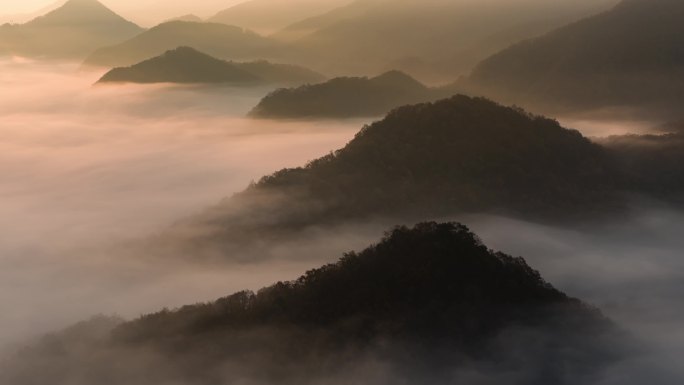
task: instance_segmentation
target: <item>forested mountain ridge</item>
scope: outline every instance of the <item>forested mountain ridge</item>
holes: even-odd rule
[[[190,47],[180,47],[173,50],[168,51],[162,55],[142,62],[132,66],[112,69],[100,79],[99,83],[125,82],[140,83],[194,83],[248,85],[281,84],[301,84],[320,81],[325,78],[321,75],[302,67],[282,64],[277,64],[264,61],[241,63],[224,61],[205,54]]]
[[[381,120],[363,128],[345,147],[313,161],[303,167],[284,169],[263,178],[246,189],[197,215],[178,222],[153,242],[188,251],[207,248],[224,258],[240,258],[240,253],[233,252],[244,243],[273,241],[308,229],[379,220],[391,223],[448,217],[468,213],[493,213],[544,221],[569,222],[600,217],[620,211],[624,203],[620,193],[620,173],[608,152],[576,131],[565,129],[553,120],[531,115],[521,110],[500,105],[485,99],[456,96],[449,99],[398,108]]]
[[[620,359],[627,339],[600,312],[555,289],[522,259],[491,251],[465,226],[454,223],[423,223],[411,228],[399,227],[388,233],[382,241],[360,252],[347,253],[339,262],[309,271],[294,282],[281,282],[254,293],[246,291],[215,301],[152,314],[112,327],[110,321],[83,325],[85,338],[72,329],[68,335],[54,336],[19,353],[14,363],[0,372],[0,379],[16,385],[32,384],[49,373],[52,385],[87,385],[105,377],[111,385],[178,382],[195,385],[205,385],[243,380],[250,383],[313,384],[322,382],[387,384],[456,381],[466,378],[460,369],[481,370],[484,377],[506,376],[511,384],[568,385],[577,379],[596,379],[604,368]],[[93,330],[103,330],[101,337],[93,336]]]

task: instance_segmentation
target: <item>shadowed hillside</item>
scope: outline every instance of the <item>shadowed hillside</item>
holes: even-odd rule
[[[108,319],[82,324],[83,337],[73,328],[66,334],[50,336],[36,346],[25,349],[0,372],[2,382],[17,385],[35,384],[48,377],[53,385],[88,385],[105,381],[111,385],[184,383],[194,385],[231,383],[268,384],[372,383],[377,385],[459,382],[477,373],[485,381],[508,379],[505,383],[546,385],[588,383],[619,358],[627,342],[599,312],[553,288],[521,259],[488,250],[465,226],[451,223],[422,223],[411,229],[400,226],[379,243],[359,253],[348,253],[339,262],[310,271],[295,281],[281,282],[255,293],[245,291],[213,302],[147,315],[111,329]],[[92,335],[97,328],[103,331],[99,339]]]
[[[101,78],[98,83],[128,82],[137,83],[204,83],[246,85],[281,84],[299,84],[323,80],[323,76],[314,72],[301,67],[265,62],[238,63],[219,60],[189,47],[180,47],[174,50],[168,51],[162,55],[126,68],[116,68],[110,71]]]
[[[119,16],[96,0],[69,0],[62,6],[44,15],[24,24],[16,25],[6,24],[0,27],[0,53],[40,58],[76,59],[81,60],[94,50],[102,46],[124,41],[144,31],[143,29]]]
[[[274,118],[343,118],[377,116],[384,115],[392,109],[402,105],[418,103],[438,99],[449,94],[446,90],[429,88],[407,75],[397,71],[392,71],[373,78],[337,78],[321,84],[307,85],[292,89],[280,89],[264,97],[250,114],[255,117]]]
[[[161,24],[135,37],[120,44],[102,48],[96,51],[85,61],[85,65],[110,67],[129,66],[178,47],[185,46],[192,47],[207,54],[221,59],[250,60],[277,56],[280,49],[278,44],[254,33],[237,27],[214,23],[202,23],[179,21],[174,21]]]
[[[612,10],[565,27],[539,38],[523,42],[501,52],[482,62],[475,70],[469,80],[473,90],[513,102],[536,106],[549,110],[595,109],[612,106],[656,107],[660,105],[678,106],[684,94],[684,37],[681,20],[684,15],[684,2],[677,0],[625,0]]]
[[[420,104],[396,109],[382,120],[364,128],[343,148],[302,167],[278,171],[200,215],[177,224],[157,241],[174,245],[180,240],[193,250],[206,247],[226,247],[230,250],[244,242],[263,241],[312,228],[380,218],[419,220],[475,212],[495,212],[527,218],[566,221],[612,213],[623,203],[617,193],[618,178],[609,156],[600,146],[592,143],[578,132],[562,128],[556,121],[531,115],[518,109],[504,107],[488,100],[458,96],[429,104]]]

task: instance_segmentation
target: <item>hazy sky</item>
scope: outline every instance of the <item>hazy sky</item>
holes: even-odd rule
[[[99,0],[104,4],[121,15],[136,22],[146,25],[155,23],[171,17],[192,13],[202,17],[208,17],[230,6],[245,1],[243,0]],[[32,13],[53,4],[65,2],[67,0],[0,0],[0,16],[28,13]]]

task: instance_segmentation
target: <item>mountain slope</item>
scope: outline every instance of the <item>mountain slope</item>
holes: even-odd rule
[[[214,23],[202,23],[178,21],[174,21],[161,24],[135,37],[120,44],[102,48],[93,53],[85,62],[86,65],[112,67],[129,66],[178,47],[185,46],[191,47],[217,58],[239,60],[248,59],[258,59],[277,56],[281,49],[277,43],[254,33],[237,27]]]
[[[299,84],[322,79],[321,75],[300,67],[264,62],[242,63],[229,62],[217,59],[189,47],[181,47],[168,51],[162,55],[125,68],[115,68],[104,75],[97,83],[105,83],[123,82],[140,83],[224,83],[240,85],[279,84]]]
[[[617,0],[582,0],[570,2],[562,2],[543,0],[523,0],[500,2],[464,0],[357,0],[351,4],[314,18],[297,23],[274,36],[283,40],[294,40],[293,46],[302,56],[305,63],[330,73],[354,74],[377,73],[393,67],[405,71],[410,69],[394,65],[407,61],[419,61],[433,71],[435,66],[447,68],[446,78],[453,80],[455,76],[469,71],[477,62],[524,37],[531,37],[546,30],[539,27],[540,23],[553,28],[603,9]],[[514,29],[520,32],[504,33],[497,39],[492,39],[493,35]]]
[[[407,75],[397,71],[393,71],[373,78],[337,78],[321,84],[308,85],[297,88],[277,90],[263,98],[250,114],[255,117],[276,118],[344,118],[372,116],[380,116],[399,106],[438,99],[446,94],[438,90],[429,88]]]
[[[634,190],[655,198],[661,199],[681,205],[684,201],[684,133],[679,132],[660,135],[637,135],[615,136],[602,139],[599,143],[609,150],[618,163],[626,181]]]
[[[96,0],[69,0],[62,6],[44,15],[24,24],[18,25],[5,25],[0,28],[0,51],[23,56],[53,58],[68,58],[81,59],[97,48],[128,39],[142,32],[143,29],[119,16]]]
[[[475,90],[519,103],[524,103],[551,110],[583,109],[625,105],[630,106],[668,104],[677,104],[684,95],[684,29],[680,21],[684,15],[684,2],[676,0],[625,0],[610,11],[565,27],[539,38],[523,42],[501,52],[482,62],[474,71],[469,81]]]
[[[302,167],[278,171],[199,215],[180,222],[151,243],[158,245],[169,245],[175,250],[203,250],[230,258],[240,258],[242,246],[286,238],[312,229],[376,220],[384,222],[410,221],[472,213],[493,212],[536,220],[567,221],[599,217],[620,208],[623,201],[618,193],[618,175],[607,152],[575,131],[564,129],[556,121],[531,115],[519,110],[502,106],[487,100],[458,96],[433,103],[402,107],[393,111],[382,120],[365,127],[343,148]]]
[[[291,24],[307,18],[312,17],[331,10],[353,0],[250,0],[231,7],[218,13],[209,19],[210,22],[221,23],[237,26],[268,34],[282,29]]]
[[[232,383],[278,384],[355,383],[379,385],[464,382],[474,371],[492,381],[503,375],[510,384],[555,385],[592,382],[607,366],[621,358],[624,338],[602,314],[552,287],[521,259],[488,250],[466,227],[453,223],[422,223],[413,228],[398,227],[377,244],[359,253],[349,253],[336,263],[310,271],[295,281],[282,282],[254,293],[245,291],[216,301],[153,314],[120,325],[96,338],[92,330],[111,328],[111,319],[82,325],[85,337],[74,334],[53,336],[33,348],[25,349],[0,371],[0,380],[15,385],[35,384],[47,374],[54,385],[90,385],[105,380],[109,385],[178,383],[196,385]]]

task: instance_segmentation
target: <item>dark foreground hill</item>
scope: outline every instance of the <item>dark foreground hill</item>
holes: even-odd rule
[[[325,83],[302,86],[298,88],[284,89],[277,90],[263,98],[257,106],[251,111],[250,115],[255,117],[270,118],[348,118],[357,117],[380,116],[399,106],[434,100],[445,97],[448,93],[446,89],[429,88],[407,75],[397,71],[391,71],[373,78],[346,77],[333,79]]]
[[[684,27],[681,21],[684,16],[684,2],[677,0],[624,0],[612,10],[567,26],[541,37],[520,43],[493,56],[478,65],[469,80],[471,86],[479,92],[507,101],[553,110],[595,109],[613,106],[644,107],[674,106],[678,109],[684,93]]]
[[[24,24],[18,25],[7,25],[0,26],[0,54],[6,54],[42,58],[74,59],[81,60],[94,50],[104,45],[110,45],[130,38],[142,32],[142,28],[126,20],[112,11],[96,0],[69,0],[60,7],[44,15]]]
[[[624,353],[617,330],[597,311],[555,289],[521,259],[488,250],[467,228],[458,224],[423,223],[413,228],[397,228],[378,244],[358,253],[348,253],[338,262],[310,271],[293,282],[281,282],[256,293],[242,292],[213,302],[147,315],[135,321],[124,323],[96,337],[97,326],[81,324],[85,336],[79,335],[78,329],[46,338],[42,343],[22,351],[0,371],[2,383],[17,385],[39,384],[47,380],[53,385],[125,385],[162,384],[208,385],[240,383],[253,384],[371,384],[375,385],[441,383],[500,383],[538,385],[590,383]],[[103,320],[104,328],[113,321]]]
[[[276,57],[281,47],[276,42],[241,28],[215,23],[204,23],[180,21],[173,21],[160,24],[131,39],[118,44],[100,48],[87,58],[84,64],[90,66],[110,67],[129,66],[176,48],[184,46],[192,47],[212,56],[223,59],[242,60],[251,60]]]
[[[215,58],[189,47],[179,47],[164,54],[129,67],[122,67],[113,69],[100,78],[99,83],[115,83],[120,82],[143,83],[223,83],[243,85],[283,84],[300,84],[321,81],[323,76],[305,68],[296,66],[270,63],[265,61],[244,63],[229,62]]]

